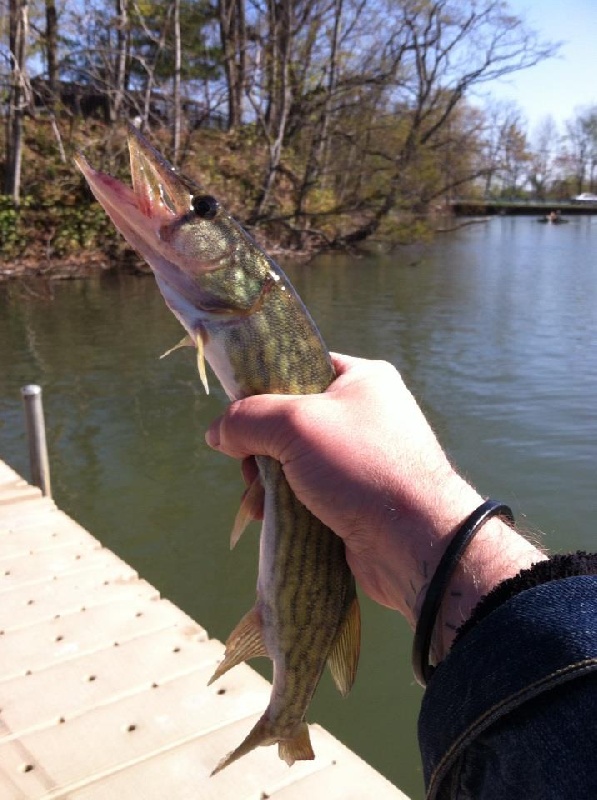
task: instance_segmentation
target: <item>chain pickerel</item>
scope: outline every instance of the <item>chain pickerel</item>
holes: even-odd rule
[[[231,400],[258,393],[317,393],[325,390],[335,377],[332,362],[318,329],[281,268],[269,258],[218,201],[192,181],[178,173],[140,133],[131,128],[128,139],[133,189],[112,177],[93,169],[81,155],[76,159],[95,196],[124,237],[150,265],[166,303],[188,333],[183,342],[195,346],[200,376],[207,392],[206,360]],[[264,505],[256,602],[227,639],[225,656],[213,676],[212,682],[234,666],[253,657],[266,656],[273,661],[273,685],[268,707],[243,742],[216,766],[214,774],[258,746],[278,743],[279,756],[289,764],[314,757],[305,716],[327,662],[340,693],[347,694],[355,680],[360,646],[360,614],[354,579],[347,565],[343,542],[300,503],[286,482],[281,465],[270,458],[258,457],[259,478],[246,494],[233,529],[233,546],[256,508]]]

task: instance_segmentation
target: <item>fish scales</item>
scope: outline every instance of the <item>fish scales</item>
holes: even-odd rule
[[[241,394],[249,394],[271,392],[298,394],[321,392],[327,388],[334,376],[330,360],[317,330],[288,283],[281,278],[268,292],[261,309],[236,325],[226,321],[207,328],[208,335],[216,334],[218,327],[224,337],[229,337],[229,356]],[[267,264],[266,269],[271,272],[271,266]]]
[[[273,462],[265,467],[266,474],[276,469],[280,474],[273,486],[275,513],[288,515],[284,525],[274,518],[271,527],[265,526],[261,541],[263,548],[271,547],[276,549],[275,561],[264,557],[261,562],[272,565],[271,573],[260,568],[258,589],[264,617],[277,633],[273,691],[270,706],[270,717],[278,720],[282,728],[296,726],[296,708],[306,709],[317,684],[301,681],[301,674],[307,661],[309,673],[319,676],[325,665],[330,647],[336,636],[336,626],[329,622],[342,617],[353,597],[349,570],[332,581],[317,580],[323,566],[325,578],[329,577],[330,568],[344,562],[341,541],[314,517],[304,511],[283,477],[279,465]],[[338,583],[343,584],[344,591],[338,591]]]
[[[131,130],[129,137],[133,190],[111,177],[93,170],[81,156],[76,160],[95,195],[122,234],[150,265],[166,302],[188,333],[184,342],[196,346],[199,373],[207,391],[205,357],[231,400],[258,393],[310,393],[324,391],[334,378],[332,361],[316,326],[283,271],[265,255],[220,204],[190,180],[176,173],[171,166],[138,132]],[[267,709],[243,742],[217,765],[214,774],[258,746],[277,743],[279,754],[288,764],[313,756],[305,715],[327,661],[341,694],[349,692],[356,674],[360,642],[360,617],[354,579],[347,565],[343,542],[302,505],[288,485],[281,465],[268,457],[258,456],[259,481],[248,490],[231,537],[235,544],[246,522],[264,504],[256,603],[228,637],[224,661],[218,666],[212,681],[242,661],[265,655],[273,661],[273,687]]]

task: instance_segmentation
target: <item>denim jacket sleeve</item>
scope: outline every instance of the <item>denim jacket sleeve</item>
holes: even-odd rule
[[[424,696],[419,721],[419,737],[428,800],[535,800],[578,800],[597,797],[597,576],[582,574],[543,583],[515,594],[483,617],[456,641],[448,655],[433,673]]]

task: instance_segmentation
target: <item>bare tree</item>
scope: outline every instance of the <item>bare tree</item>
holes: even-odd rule
[[[304,214],[306,200],[311,188],[325,176],[333,102],[337,96],[340,40],[343,11],[343,0],[333,0],[332,8],[333,12],[329,36],[329,58],[324,70],[325,80],[318,98],[318,109],[316,118],[311,127],[310,145],[307,154],[301,183],[297,195],[295,206],[295,215],[300,221]]]
[[[522,182],[527,178],[529,165],[532,157],[528,145],[526,133],[518,123],[514,122],[503,131],[501,173],[503,190],[509,197],[516,197],[520,190]]]
[[[291,101],[290,86],[291,42],[297,24],[295,14],[297,4],[291,0],[267,0],[266,33],[262,55],[264,66],[263,72],[264,82],[260,87],[255,87],[249,96],[267,145],[268,159],[263,180],[254,205],[249,218],[249,223],[254,224],[264,212],[270,199],[270,195],[281,159]]]
[[[114,122],[120,115],[127,87],[127,78],[128,72],[127,68],[129,39],[129,19],[128,0],[115,0],[116,28],[117,35],[116,42],[115,64],[114,73],[114,94],[111,106],[111,118]]]
[[[177,166],[180,152],[182,115],[181,102],[181,79],[182,59],[181,36],[180,11],[180,0],[173,0],[173,38],[174,60],[173,89],[173,96],[174,102],[172,156],[173,164]]]
[[[481,151],[483,163],[484,187],[484,196],[488,198],[496,187],[496,180],[502,189],[507,156],[509,133],[512,129],[524,130],[526,123],[523,113],[517,103],[507,100],[491,100],[483,108],[484,124],[481,139]]]
[[[29,86],[26,63],[29,23],[27,0],[10,0],[9,9],[9,50],[11,67],[8,106],[8,112],[6,116],[6,168],[4,193],[12,197],[15,208],[20,207],[22,153],[23,145],[23,118],[29,95]]]
[[[575,117],[566,124],[566,141],[569,151],[569,158],[574,174],[577,193],[581,193],[587,184],[592,192],[595,187],[595,169],[597,165],[597,105],[577,112]]]
[[[529,161],[528,178],[538,200],[546,200],[549,187],[554,180],[560,139],[556,123],[552,116],[546,116],[539,123],[532,136],[531,153]]]
[[[457,6],[448,0],[432,0],[422,3],[417,0],[399,0],[392,4],[396,45],[402,46],[402,57],[392,78],[402,102],[401,118],[403,129],[401,141],[395,149],[383,148],[379,151],[386,163],[384,188],[367,213],[367,219],[352,230],[336,238],[339,245],[359,242],[376,232],[382,222],[395,208],[400,196],[405,173],[420,156],[421,150],[430,146],[449,122],[458,106],[473,89],[499,77],[530,67],[554,53],[554,45],[541,43],[525,27],[520,19],[512,15],[501,0],[467,1]]]
[[[223,57],[223,63],[227,86],[228,124],[228,130],[234,129],[242,124],[242,111],[244,94],[246,86],[247,38],[245,0],[218,0],[218,11],[220,35],[220,41]]]
[[[349,36],[365,5],[363,0],[354,4],[347,0],[304,0],[297,2],[268,2],[266,16],[257,16],[255,26],[259,32],[248,72],[248,96],[260,130],[267,144],[268,159],[264,171],[264,178],[249,220],[252,224],[271,215],[268,203],[277,178],[281,174],[290,179],[295,189],[294,210],[288,215],[276,214],[276,219],[284,218],[286,225],[293,216],[304,228],[307,212],[306,205],[310,193],[330,177],[328,170],[330,144],[336,118],[344,101],[354,94],[356,86],[367,82],[367,78],[354,80],[360,71],[350,50]],[[296,170],[281,164],[285,153],[298,154]],[[350,17],[344,20],[343,11],[346,4],[353,6]],[[299,228],[295,232],[301,238]]]
[[[56,4],[55,0],[45,0],[45,16],[46,24],[44,46],[46,57],[49,96],[47,101],[51,112],[53,113],[55,102],[58,96],[58,83],[59,79],[58,66],[58,30]]]

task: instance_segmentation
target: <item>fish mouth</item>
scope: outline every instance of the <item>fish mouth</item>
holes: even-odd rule
[[[195,279],[202,267],[173,248],[170,240],[172,228],[190,215],[192,198],[201,190],[197,184],[176,172],[174,168],[135,127],[129,126],[128,139],[132,188],[110,175],[94,169],[80,153],[75,158],[75,163],[86,179],[94,195],[125,239],[141,255],[151,268],[166,303],[191,334],[198,324],[198,314],[202,304],[202,293]]]
[[[173,166],[146,140],[136,128],[129,126],[128,135],[132,188],[109,175],[93,168],[80,153],[75,158],[75,163],[86,179],[93,193],[124,237],[149,261],[156,249],[164,250],[158,245],[161,241],[160,229],[191,210],[191,200],[199,187],[176,173]]]

